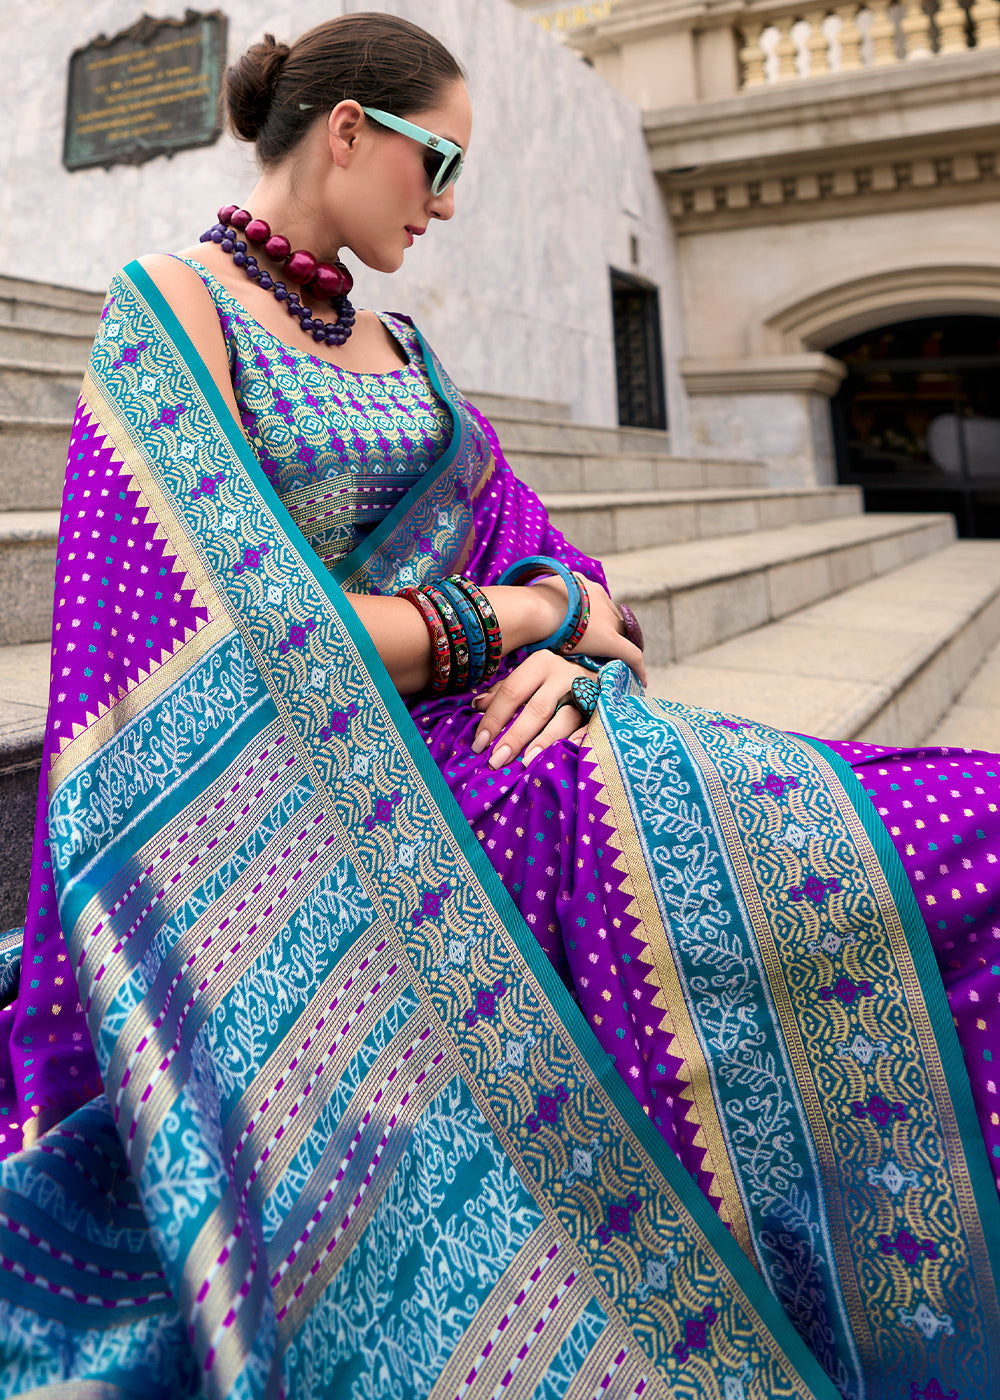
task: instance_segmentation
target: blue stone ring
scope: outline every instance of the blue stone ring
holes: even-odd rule
[[[593,679],[589,677],[577,677],[572,681],[571,692],[572,702],[580,712],[585,721],[589,721],[597,707],[601,684],[600,679]]]

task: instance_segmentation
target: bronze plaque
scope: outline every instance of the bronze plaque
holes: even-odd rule
[[[70,56],[63,162],[71,170],[100,165],[141,162],[156,156],[215,142],[221,131],[221,87],[226,58],[226,17],[220,12],[201,14],[189,9],[182,20],[157,20],[144,15],[136,24],[110,38],[102,35]]]

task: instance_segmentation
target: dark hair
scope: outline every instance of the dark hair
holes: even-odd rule
[[[229,125],[239,138],[255,142],[261,165],[273,165],[285,157],[316,119],[347,98],[402,116],[435,106],[448,84],[465,76],[460,64],[434,36],[402,18],[376,12],[342,16],[314,27],[289,47],[266,35],[227,70],[226,97]]]

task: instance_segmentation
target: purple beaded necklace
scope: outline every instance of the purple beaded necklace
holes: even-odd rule
[[[243,268],[249,278],[266,291],[271,291],[277,301],[284,302],[289,314],[299,320],[302,330],[311,336],[315,342],[333,346],[343,345],[351,335],[357,317],[348,296],[353,286],[352,274],[340,261],[333,265],[320,262],[306,250],[292,250],[287,237],[272,234],[268,224],[235,205],[227,205],[218,210],[218,223],[201,235],[200,242],[211,241],[233,257],[234,264]],[[325,322],[304,305],[297,291],[289,291],[284,281],[276,280],[258,264],[256,257],[248,251],[248,243],[263,247],[267,256],[277,263],[283,263],[286,278],[304,288],[311,300],[322,298],[329,300],[338,314],[335,322]],[[238,236],[245,233],[246,242]]]

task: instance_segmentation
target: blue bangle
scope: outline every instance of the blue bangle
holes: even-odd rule
[[[439,580],[435,586],[450,602],[462,623],[468,644],[470,661],[467,688],[471,690],[480,684],[483,678],[486,658],[486,645],[481,622],[471,604],[461,590],[447,580]]]
[[[568,598],[567,614],[557,630],[547,638],[527,646],[524,650],[529,654],[542,649],[558,650],[559,646],[571,636],[582,605],[582,592],[578,581],[565,564],[555,558],[543,556],[532,556],[516,562],[507,568],[496,581],[497,585],[514,584],[543,574],[556,574],[566,583]]]

